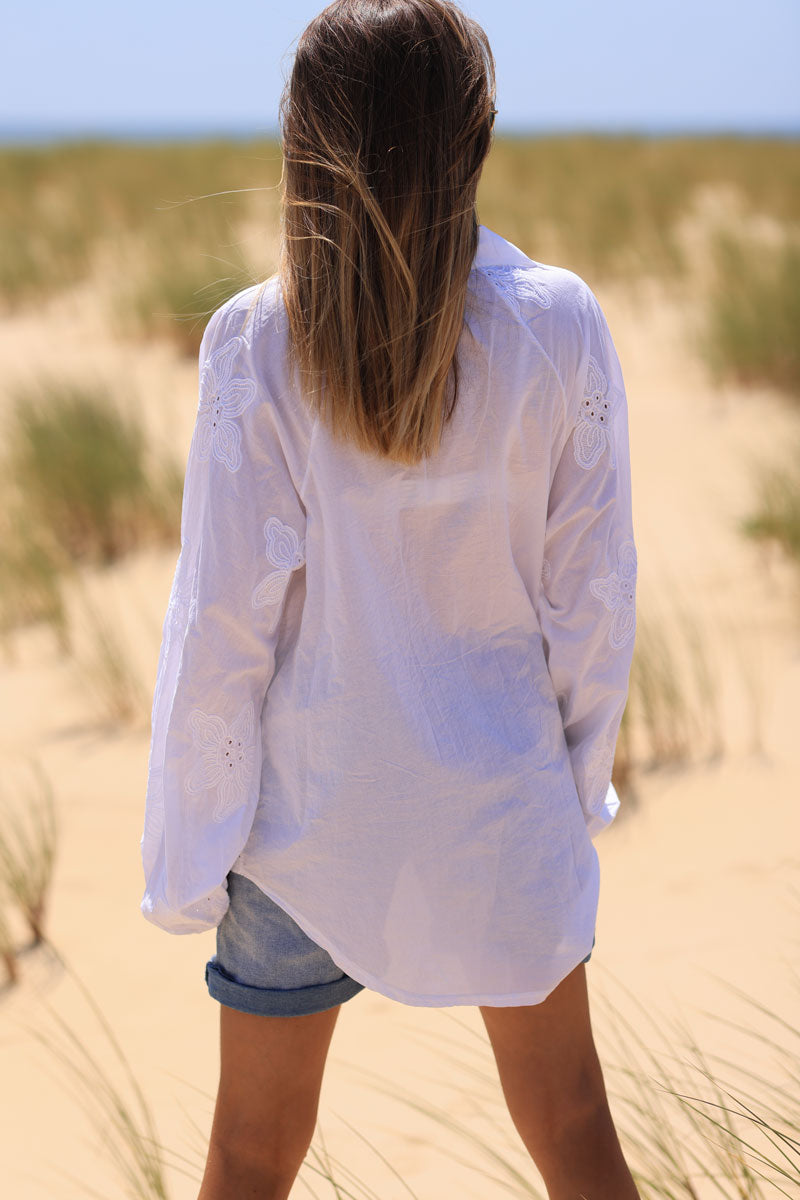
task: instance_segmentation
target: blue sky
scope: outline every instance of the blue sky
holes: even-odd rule
[[[676,0],[657,6],[642,0],[550,0],[468,0],[462,6],[484,26],[492,44],[498,67],[498,132],[574,129],[800,131],[800,89],[797,63],[800,46],[800,4],[795,0],[762,0],[753,6],[714,0]],[[203,0],[139,0],[134,4],[91,3],[87,0],[45,0],[30,8],[18,3],[6,11],[0,57],[0,131],[41,128],[51,131],[270,131],[276,128],[277,103],[296,37],[323,4],[299,0],[291,4],[269,0],[237,0],[229,7]]]

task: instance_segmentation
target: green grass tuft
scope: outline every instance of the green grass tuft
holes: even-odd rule
[[[257,281],[242,262],[220,261],[202,253],[200,246],[194,252],[182,245],[179,254],[172,253],[159,258],[144,279],[128,293],[120,293],[117,301],[115,322],[120,335],[127,335],[133,332],[142,337],[160,337],[171,342],[186,357],[196,358],[207,321],[213,312],[233,295]]]
[[[2,537],[0,541],[0,637],[6,638],[14,630],[36,622],[47,622],[54,631],[59,649],[66,651],[69,647],[69,634],[62,582],[64,574],[70,570],[70,562],[57,543],[47,536],[47,531],[32,521],[29,512],[21,508],[14,510],[7,506],[2,522]]]
[[[800,402],[800,243],[788,241],[778,246],[762,246],[722,233],[714,242],[714,279],[708,302],[707,323],[700,341],[700,348],[716,379],[731,379],[744,384],[765,384],[784,391]]]
[[[798,446],[792,461],[787,467],[763,467],[760,472],[755,510],[742,522],[741,529],[746,536],[758,541],[777,544],[796,565],[800,568],[800,446]]]
[[[174,538],[180,515],[175,511],[165,523],[164,499],[151,482],[145,439],[140,426],[130,417],[123,414],[107,390],[47,380],[18,397],[10,428],[8,469],[29,516],[73,562],[110,563],[153,535]]]

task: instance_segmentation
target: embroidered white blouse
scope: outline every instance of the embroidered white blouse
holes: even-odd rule
[[[633,533],[626,400],[620,367],[603,313],[587,284],[568,270],[535,262],[482,225],[460,345],[460,399],[436,455],[411,469],[336,442],[305,407],[286,370],[287,324],[276,279],[245,290],[222,306],[208,323],[200,353],[200,397],[185,479],[180,550],[164,625],[155,689],[142,851],[146,887],[141,907],[146,918],[171,933],[193,933],[218,926],[228,907],[227,873],[241,872],[275,900],[351,977],[399,1002],[428,1006],[537,1004],[590,952],[598,904],[600,868],[592,838],[615,817],[619,801],[610,780],[634,644],[636,557]]]

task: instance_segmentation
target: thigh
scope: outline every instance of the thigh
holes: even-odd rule
[[[313,1134],[326,1058],[340,1006],[316,1013],[287,1017],[264,1016],[247,1013],[222,1005],[220,1009],[220,1078],[212,1138],[229,1146],[238,1146],[249,1156],[257,1151],[272,1156],[275,1146],[299,1145],[301,1150]]]
[[[510,1105],[523,1101],[526,1106],[536,1105],[551,1116],[584,1100],[591,1104],[603,1091],[602,1073],[592,1034],[585,966],[580,962],[540,1004],[512,1007],[481,1007],[481,1012],[497,1063],[502,1086]]]

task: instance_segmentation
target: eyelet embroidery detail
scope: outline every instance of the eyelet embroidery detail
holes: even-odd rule
[[[238,470],[241,464],[241,432],[235,420],[252,402],[256,393],[255,380],[234,375],[235,361],[240,352],[249,348],[244,337],[235,336],[210,355],[202,367],[200,382],[200,398],[197,433],[197,456],[202,461],[207,461],[211,455],[223,464],[231,472]]]
[[[266,539],[266,557],[278,569],[267,576],[257,585],[252,594],[252,608],[258,608],[278,603],[282,596],[291,573],[305,563],[305,539],[300,539],[293,528],[276,517],[270,517],[263,528]]]
[[[220,822],[244,800],[252,777],[255,759],[254,729],[255,725],[254,705],[250,700],[229,727],[221,716],[208,714],[199,709],[193,709],[187,718],[195,749],[200,750],[201,758],[187,778],[186,791],[191,795],[213,789],[217,790],[217,802],[213,814],[213,821]]]
[[[632,639],[635,629],[635,594],[637,567],[637,555],[634,543],[629,540],[621,544],[618,553],[618,568],[607,577],[594,579],[590,583],[590,592],[601,601],[613,615],[609,633],[609,641],[612,648],[619,649]]]
[[[521,316],[520,298],[533,301],[543,309],[549,309],[551,305],[551,298],[543,288],[535,282],[529,269],[506,265],[498,265],[483,268],[485,273],[500,289],[509,300],[516,313]]]
[[[587,470],[595,466],[608,445],[612,470],[616,468],[616,462],[612,430],[613,404],[608,392],[608,381],[596,360],[590,356],[584,394],[573,438],[574,457],[578,465]]]

